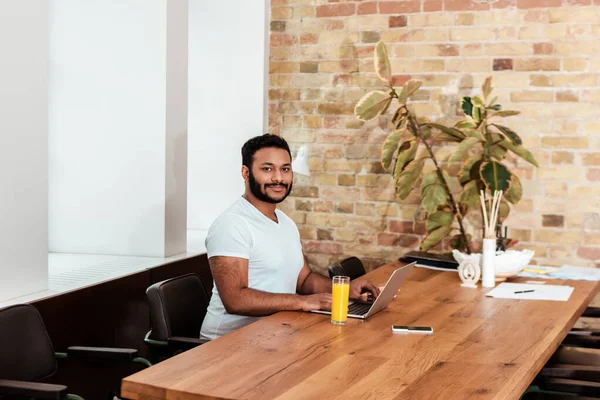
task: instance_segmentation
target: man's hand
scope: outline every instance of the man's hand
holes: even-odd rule
[[[356,300],[366,302],[370,292],[372,295],[372,299],[373,301],[377,298],[380,293],[380,289],[374,285],[370,281],[364,280],[354,280],[350,282],[350,291],[349,296],[351,300]]]
[[[312,295],[303,296],[302,311],[318,310],[331,310],[332,297],[331,293],[320,293]]]

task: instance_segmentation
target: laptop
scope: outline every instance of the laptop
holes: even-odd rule
[[[395,297],[400,286],[404,281],[417,262],[412,263],[401,267],[394,271],[383,288],[376,300],[372,303],[352,302],[349,303],[348,312],[348,317],[361,319],[365,319],[387,307]],[[331,311],[324,310],[313,310],[309,312],[331,315]]]

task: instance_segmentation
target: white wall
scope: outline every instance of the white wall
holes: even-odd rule
[[[268,3],[264,0],[222,0],[216,1],[190,0],[189,77],[189,126],[188,199],[188,229],[207,229],[215,218],[239,196],[243,193],[243,182],[241,176],[241,146],[248,138],[265,133],[267,66]]]
[[[47,218],[48,181],[47,168],[47,140],[48,128],[47,119],[48,97],[47,85],[48,53],[48,8],[46,0],[21,0],[17,1],[0,1],[0,185],[3,189],[0,198],[0,253],[2,257],[0,264],[0,301],[25,294],[46,289],[48,280],[47,269],[47,232],[48,227]]]
[[[172,225],[170,230],[182,230],[183,246],[173,244],[166,235],[167,195],[185,198],[185,173],[174,161],[185,157],[186,114],[175,108],[187,109],[186,74],[187,65],[185,52],[187,36],[186,19],[181,22],[183,28],[169,30],[180,37],[167,39],[167,10],[180,18],[187,13],[187,0],[51,0],[50,4],[49,213],[49,237],[50,251],[57,252],[159,256],[168,256],[173,249],[185,250],[185,219]],[[184,69],[167,62],[167,54],[184,63]],[[182,43],[179,50],[166,47],[168,43]],[[183,74],[169,80],[168,74]],[[171,204],[181,204],[181,200],[171,199]],[[184,210],[173,213],[179,217]]]

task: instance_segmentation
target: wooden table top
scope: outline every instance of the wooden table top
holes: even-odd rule
[[[600,282],[580,281],[548,281],[548,284],[563,284],[576,287],[568,302],[500,299],[485,297],[486,289],[463,288],[456,273],[414,268],[390,306],[366,320],[349,319],[347,326],[333,326],[329,316],[302,312],[280,312],[225,336],[179,355],[124,379],[121,396],[130,399],[377,399],[518,399],[564,338],[599,288]],[[425,325],[434,327],[433,335],[393,334],[390,327],[394,325]],[[391,273],[401,263],[390,263],[369,273],[367,277],[376,284],[384,284]]]

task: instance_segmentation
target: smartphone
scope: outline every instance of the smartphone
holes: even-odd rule
[[[433,327],[421,326],[407,326],[393,325],[392,328],[392,332],[397,333],[420,333],[429,334],[433,333]]]

